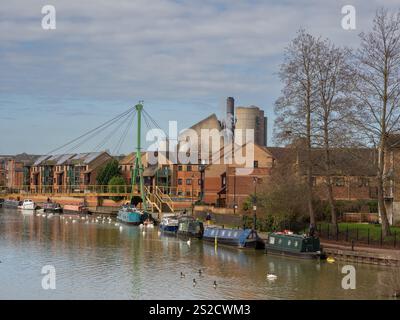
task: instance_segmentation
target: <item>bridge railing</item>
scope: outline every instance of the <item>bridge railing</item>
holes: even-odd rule
[[[122,195],[126,196],[132,193],[132,185],[118,185],[114,186],[104,185],[71,185],[67,186],[49,185],[34,186],[30,185],[23,185],[21,186],[15,186],[11,188],[10,187],[0,186],[0,197],[3,195],[11,196],[26,195],[77,195],[93,194],[100,195]],[[174,201],[191,201],[192,199],[197,200],[197,195],[188,195],[181,192],[179,188],[174,187],[156,186],[146,186],[147,193],[153,193],[157,196],[157,200],[164,202],[172,203]],[[138,186],[135,186],[135,194],[138,194]]]

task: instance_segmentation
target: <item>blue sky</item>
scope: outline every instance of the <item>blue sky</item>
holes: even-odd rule
[[[236,105],[256,105],[264,109],[269,119],[269,133],[271,137],[273,122],[273,105],[280,93],[280,84],[276,73],[283,56],[284,49],[301,26],[314,34],[330,38],[339,45],[358,46],[358,34],[370,27],[375,10],[382,5],[392,10],[399,7],[398,0],[347,1],[318,1],[314,0],[258,1],[223,0],[183,1],[162,0],[112,1],[100,0],[78,1],[73,0],[33,1],[12,0],[0,4],[0,154],[28,153],[45,153],[130,107],[140,100],[144,100],[146,109],[162,127],[166,127],[169,120],[176,120],[181,130],[214,112],[219,116],[223,115],[226,96],[235,96]],[[348,4],[354,5],[357,11],[357,28],[354,32],[341,29],[341,7]],[[41,7],[47,4],[55,5],[57,15],[57,30],[43,30],[41,26]],[[126,141],[120,152],[129,152],[133,147],[133,141]],[[92,151],[90,144],[78,151]]]

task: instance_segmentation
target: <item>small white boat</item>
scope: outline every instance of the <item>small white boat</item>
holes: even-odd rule
[[[32,200],[26,199],[25,199],[20,206],[18,206],[19,209],[26,210],[35,210],[37,206]]]

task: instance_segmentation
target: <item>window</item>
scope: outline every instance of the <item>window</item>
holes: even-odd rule
[[[221,181],[222,186],[220,187],[225,187],[226,185],[226,174],[223,174],[221,178],[222,178]]]
[[[198,185],[201,185],[202,181],[201,179],[198,179]]]
[[[192,183],[192,179],[186,179],[186,185],[191,185]]]
[[[191,192],[190,191],[186,191],[186,196],[191,196]]]
[[[186,168],[187,171],[190,172],[192,171],[192,166],[190,165],[189,164]]]
[[[178,185],[182,185],[183,180],[182,179],[178,179]]]
[[[345,179],[343,178],[335,178],[334,182],[336,186],[344,186],[345,184]]]
[[[317,182],[316,177],[312,177],[311,180],[312,178],[312,186],[316,186],[317,184]]]
[[[258,168],[258,164],[259,166],[258,161],[254,161],[253,167],[256,168]]]
[[[270,237],[269,239],[269,243],[271,244],[275,244],[275,238],[274,237]]]
[[[182,166],[180,164],[178,167],[178,171],[182,171]]]
[[[360,177],[358,182],[358,186],[361,187],[367,187],[369,183],[369,182],[368,178],[362,177]]]

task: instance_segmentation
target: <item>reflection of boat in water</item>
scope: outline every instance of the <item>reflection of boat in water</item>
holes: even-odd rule
[[[178,235],[187,236],[191,237],[202,238],[204,230],[203,223],[200,221],[192,217],[188,216],[184,216],[179,218],[179,220]]]
[[[44,212],[61,213],[63,210],[60,204],[51,202],[48,202],[43,204],[43,208]]]
[[[274,254],[288,256],[293,256],[306,259],[323,258],[323,254],[321,252],[320,240],[316,237],[295,234],[283,232],[278,232],[276,233],[270,233],[267,241],[265,247],[265,252],[268,254]]]
[[[178,231],[179,223],[178,217],[174,214],[169,213],[165,214],[164,214],[161,220],[160,225],[160,231],[164,233],[167,233],[174,234]]]
[[[134,225],[138,225],[142,224],[145,220],[149,218],[149,214],[147,212],[138,210],[134,205],[125,205],[121,207],[122,208],[118,211],[117,218],[118,220],[125,223]]]
[[[26,200],[23,200],[22,204],[18,206],[18,209],[27,210],[35,210],[37,207],[36,203],[33,201],[29,199],[24,199]]]
[[[64,205],[63,209],[63,213],[70,214],[87,214],[89,213],[88,209],[85,205],[81,204],[77,205]]]
[[[229,229],[214,227],[209,227],[204,230],[203,239],[207,241],[215,241],[219,244],[222,244],[234,246],[241,248],[263,248],[264,243],[255,230],[249,229]]]
[[[34,214],[34,210],[26,209],[20,209],[20,212],[24,215],[32,215]]]

